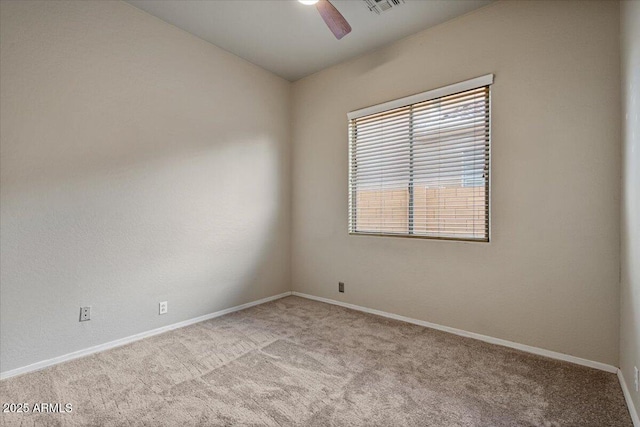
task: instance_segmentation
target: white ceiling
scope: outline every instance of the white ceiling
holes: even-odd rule
[[[341,40],[337,40],[326,26],[314,6],[306,6],[294,0],[125,0],[130,4],[270,71],[288,80],[293,81],[335,64],[385,45],[488,4],[492,0],[406,0],[405,4],[379,14],[369,11],[364,0],[332,0],[332,4],[339,10],[351,25],[353,31]]]

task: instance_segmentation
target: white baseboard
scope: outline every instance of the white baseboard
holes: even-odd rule
[[[617,375],[629,410],[633,423],[634,427],[640,427],[640,418],[638,412],[637,412],[631,397],[631,393],[627,386],[626,382],[623,375],[622,371],[620,369],[617,371]]]
[[[292,295],[322,302],[401,321],[426,327],[458,335],[547,357],[593,368],[617,374],[631,417],[635,427],[640,427],[640,418],[631,399],[631,395],[620,369],[610,365],[557,352],[488,336],[399,315],[344,302],[293,291],[283,293],[215,312],[116,340],[18,368],[0,373],[0,380],[40,370],[61,363],[128,344],[149,337],[228,314]]]
[[[149,337],[173,330],[228,314],[285,297],[289,296],[293,293],[289,291],[276,295],[240,305],[205,315],[172,324],[102,344],[70,353],[50,359],[38,362],[22,367],[7,371],[0,372],[0,380],[40,370],[50,366],[114,348],[124,345]]]
[[[384,317],[422,326],[490,343],[519,350],[530,353],[597,369],[612,373],[618,373],[618,367],[607,364],[536,347],[509,341],[476,333],[437,324],[382,311],[326,298],[315,296],[294,291],[292,294],[296,296],[340,306]]]

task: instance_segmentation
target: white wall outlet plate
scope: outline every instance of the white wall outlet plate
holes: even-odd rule
[[[88,306],[86,307],[81,307],[80,310],[80,316],[79,321],[81,322],[90,320],[91,308],[92,307]]]
[[[639,372],[638,367],[634,367],[634,379],[635,391],[638,392],[639,392],[640,383]]]
[[[159,313],[160,315],[165,314],[168,312],[168,302],[166,301],[159,303]]]

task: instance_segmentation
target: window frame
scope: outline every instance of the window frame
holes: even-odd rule
[[[358,236],[393,237],[466,242],[473,243],[490,243],[492,227],[491,220],[491,200],[492,158],[491,154],[492,148],[492,100],[491,87],[494,81],[494,74],[488,74],[483,76],[413,95],[349,112],[347,116],[348,120],[348,214],[348,234]],[[351,126],[352,120],[404,107],[410,107],[410,128],[414,126],[412,109],[414,104],[445,97],[459,93],[487,87],[488,97],[487,104],[488,116],[487,147],[488,178],[485,183],[486,205],[486,224],[487,230],[485,238],[456,237],[419,234],[412,234],[414,209],[408,208],[407,233],[356,231],[357,218],[356,191],[353,176],[353,169],[352,160],[354,159],[352,151],[353,147]],[[413,177],[411,171],[408,186],[410,200],[413,187]],[[413,152],[413,145],[410,143],[410,157]],[[410,138],[413,138],[413,132],[410,132]],[[410,171],[413,167],[410,162]],[[465,179],[463,174],[463,184]],[[410,201],[408,206],[412,206]]]

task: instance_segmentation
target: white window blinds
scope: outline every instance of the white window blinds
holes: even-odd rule
[[[355,234],[395,235],[458,240],[489,241],[490,95],[490,86],[493,81],[493,74],[475,79],[361,110],[349,113],[349,232]]]

